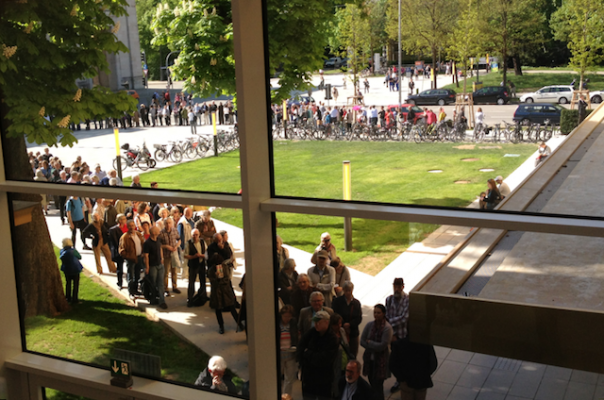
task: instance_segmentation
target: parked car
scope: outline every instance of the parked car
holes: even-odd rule
[[[520,97],[520,102],[533,103],[533,102],[548,103],[554,103],[565,104],[570,103],[572,97],[573,87],[569,85],[561,85],[557,86],[548,86],[541,89],[535,92],[525,94]]]
[[[310,97],[306,95],[302,95],[302,96],[299,95],[294,98],[287,101],[287,106],[289,107],[293,105],[297,105],[298,106],[301,104],[307,105],[312,103],[316,103],[314,97]]]
[[[405,101],[410,104],[425,105],[434,105],[432,104],[444,105],[455,102],[455,91],[448,89],[430,89],[422,92],[417,95],[410,95]]]
[[[140,97],[136,90],[129,90],[126,92],[134,98],[138,100]]]
[[[421,108],[412,104],[401,104],[401,111],[406,121],[407,119],[407,115],[409,111],[411,107],[415,113],[414,123],[419,119],[424,117],[425,113]],[[395,112],[399,109],[398,105],[389,105],[387,110]]]
[[[546,104],[520,104],[514,113],[513,118],[514,122],[519,122],[523,124],[534,123],[538,123],[543,124],[547,119],[551,124],[558,125],[560,122],[561,111],[565,108],[557,104],[548,103]]]
[[[343,61],[342,58],[338,57],[332,57],[325,61],[324,62],[324,68],[328,69],[329,68],[336,69],[334,68],[339,68],[343,65]]]
[[[601,103],[604,98],[604,91],[592,91],[594,92],[590,92],[591,100],[592,103]]]
[[[509,91],[507,87],[497,86],[489,86],[476,90],[473,94],[473,104],[482,104],[495,103],[499,105],[505,105],[509,100]]]

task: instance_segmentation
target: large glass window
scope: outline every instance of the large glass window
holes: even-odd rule
[[[210,390],[214,388],[208,366],[214,363],[224,372],[223,381],[228,390],[218,389],[233,394],[247,394],[249,381],[245,307],[243,297],[245,272],[243,230],[210,217],[212,208],[179,204],[150,204],[146,202],[72,196],[28,195],[13,193],[14,226],[11,239],[15,242],[17,273],[21,298],[26,351],[68,359],[109,369],[113,359],[129,361],[133,375],[176,382]],[[26,247],[36,242],[37,251],[29,252]],[[221,356],[222,360],[212,360],[212,356]]]

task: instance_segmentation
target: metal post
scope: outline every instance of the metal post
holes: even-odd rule
[[[343,197],[345,201],[351,201],[351,166],[350,161],[343,161]],[[345,251],[352,251],[352,226],[351,217],[344,217],[344,229],[345,247]]]
[[[287,126],[288,118],[287,101],[285,100],[283,100],[283,118],[284,134],[284,138],[287,139]]]
[[[218,156],[218,144],[217,135],[216,116],[216,112],[212,112],[211,118],[212,118],[213,131],[214,145],[214,152],[215,156]]]
[[[116,156],[117,154],[116,160],[117,160],[116,164],[118,177],[122,180],[121,158],[120,149],[119,134],[119,130],[118,128],[114,128],[115,143],[116,149]]]
[[[399,97],[398,99],[399,107],[398,111],[400,113],[401,112],[402,98],[402,73],[401,69],[402,65],[402,61],[401,34],[401,0],[398,0],[398,75]],[[398,119],[398,112],[397,114]]]

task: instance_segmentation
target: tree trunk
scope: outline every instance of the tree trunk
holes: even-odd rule
[[[522,70],[519,54],[515,54],[512,59],[513,59],[514,68],[515,76],[521,76],[523,75]]]
[[[70,308],[65,298],[59,269],[42,208],[39,204],[32,212],[32,222],[12,228],[13,253],[19,292],[22,315],[26,317],[38,315],[55,315]],[[16,138],[7,138],[7,131],[10,121],[6,118],[7,108],[4,102],[1,107],[0,123],[2,128],[2,144],[7,180],[21,180],[32,181],[33,173],[29,164],[24,137]],[[41,202],[41,196],[33,194],[9,193],[9,201],[19,200]]]
[[[433,46],[432,49],[432,69],[434,78],[433,81],[433,89],[436,89],[437,87],[437,77],[436,62],[437,50],[435,46]]]

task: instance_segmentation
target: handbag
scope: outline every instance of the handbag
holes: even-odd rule
[[[172,268],[175,268],[182,269],[182,264],[180,260],[179,253],[178,251],[175,251],[171,253],[171,260]],[[180,250],[180,248],[177,249]]]

